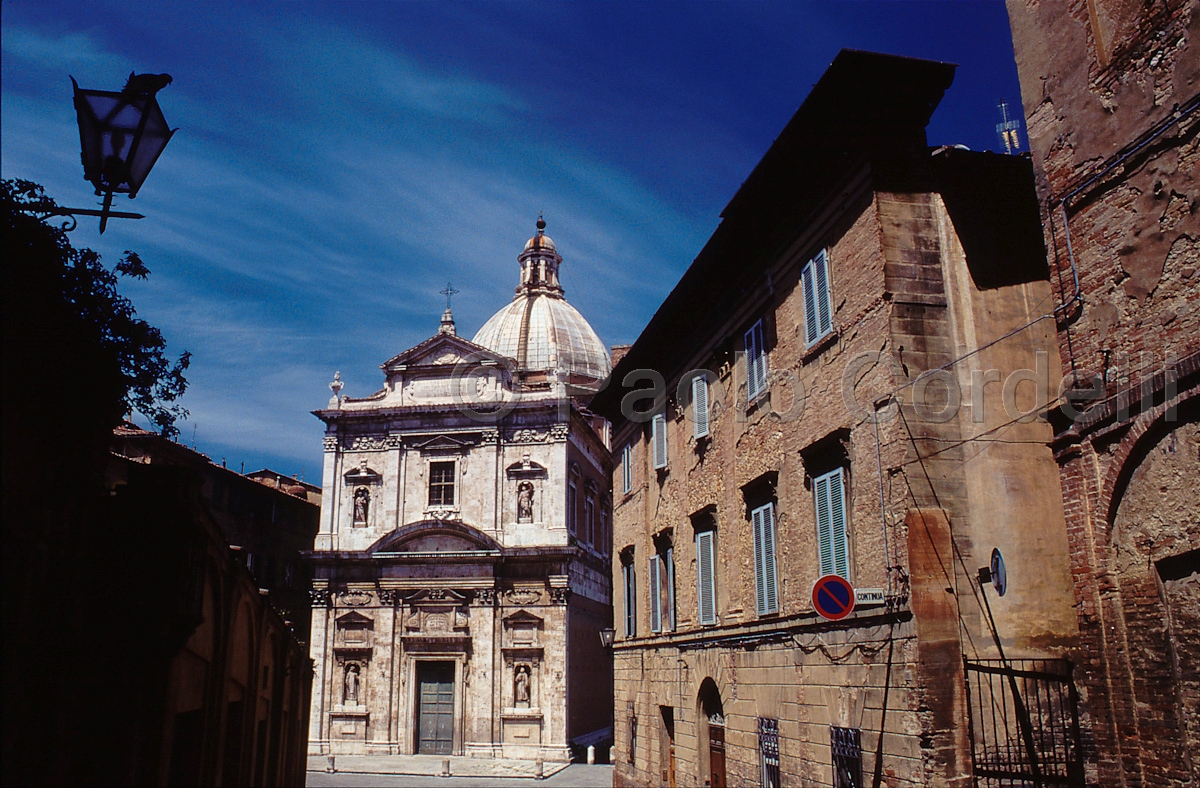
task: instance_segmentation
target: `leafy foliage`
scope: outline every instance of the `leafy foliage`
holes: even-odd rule
[[[0,208],[5,226],[5,272],[8,285],[13,287],[16,271],[43,281],[50,276],[49,288],[29,287],[30,294],[49,289],[59,304],[20,303],[19,308],[32,310],[65,306],[78,319],[75,325],[89,345],[116,363],[123,392],[123,412],[137,411],[149,419],[165,436],[177,435],[176,421],[187,417],[187,411],[178,401],[188,387],[184,374],[190,363],[190,353],[184,352],[174,364],[165,355],[166,342],[158,329],[138,317],[132,303],[118,292],[118,278],[125,275],[144,280],[150,272],[138,255],[128,249],[112,271],[105,267],[99,254],[88,248],[74,249],[63,230],[46,222],[44,214],[56,206],[39,185],[25,180],[0,180]],[[61,359],[62,364],[71,364],[73,359]]]

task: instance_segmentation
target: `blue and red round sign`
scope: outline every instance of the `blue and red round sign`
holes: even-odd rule
[[[855,593],[853,588],[845,578],[835,574],[831,574],[820,577],[814,584],[811,597],[814,609],[823,617],[830,620],[838,620],[844,618],[853,611],[855,604]]]

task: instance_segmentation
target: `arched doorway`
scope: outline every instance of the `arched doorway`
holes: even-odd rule
[[[702,784],[711,788],[726,788],[725,753],[725,720],[723,706],[718,688],[712,678],[706,678],[702,683],[698,694],[697,707],[698,721],[698,736],[700,771],[699,777]]]
[[[1148,776],[1169,763],[1168,769],[1200,773],[1200,713],[1189,699],[1200,695],[1200,684],[1195,667],[1200,662],[1200,515],[1195,492],[1195,475],[1200,448],[1200,424],[1194,406],[1182,409],[1183,423],[1162,423],[1147,431],[1128,458],[1111,507],[1111,566],[1120,590],[1119,616],[1124,620],[1122,643],[1132,677],[1133,705],[1142,728],[1171,732],[1149,738],[1141,743],[1140,758]]]

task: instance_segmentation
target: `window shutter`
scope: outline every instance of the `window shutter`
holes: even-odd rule
[[[715,531],[706,531],[697,534],[697,557],[699,618],[701,625],[716,624],[716,610],[714,565],[715,551]]]
[[[630,492],[632,488],[632,476],[631,457],[632,453],[631,446],[626,445],[622,452],[622,491],[626,493]]]
[[[848,565],[848,536],[846,531],[845,512],[845,500],[843,480],[843,471],[840,467],[829,475],[829,488],[831,535],[833,563],[832,571],[848,580],[850,576]]]
[[[622,564],[624,578],[625,614],[625,637],[632,637],[636,634],[635,599],[635,581],[633,565],[630,561]]]
[[[694,437],[698,439],[708,436],[709,430],[708,383],[704,375],[699,375],[692,379],[693,418],[694,432]]]
[[[756,609],[759,615],[774,612],[778,609],[777,598],[774,543],[773,504],[768,504],[752,511],[754,546],[756,590]]]
[[[836,574],[849,580],[849,554],[845,507],[844,469],[839,468],[816,479],[814,485],[816,510],[818,545],[821,575]]]
[[[810,345],[815,342],[820,335],[816,301],[817,301],[816,288],[814,280],[813,262],[810,261],[802,271],[802,283],[804,303],[806,343]]]
[[[652,433],[654,458],[654,469],[660,469],[665,468],[667,464],[667,447],[666,424],[665,416],[662,414],[656,414],[652,420]]]
[[[826,251],[822,250],[813,260],[813,265],[816,277],[818,326],[819,334],[822,336],[832,330],[832,316],[830,290],[828,278]]]
[[[814,485],[819,560],[821,576],[834,573],[834,568],[831,517],[829,498],[830,477],[826,475],[816,479]]]
[[[651,632],[661,632],[661,593],[660,560],[658,555],[649,557],[649,600],[650,626]]]
[[[774,612],[778,610],[775,548],[775,537],[774,508],[773,504],[767,504],[763,509],[763,545],[765,590],[764,597],[766,605],[764,612]]]
[[[757,389],[760,395],[766,392],[767,382],[767,359],[764,340],[762,323],[761,321],[754,326],[757,355],[756,356],[755,373],[757,381]]]
[[[756,611],[760,614],[765,613],[765,579],[763,571],[764,566],[763,555],[763,510],[759,508],[752,511],[753,540],[755,575],[756,601]]]
[[[668,547],[665,554],[666,579],[667,597],[667,612],[668,618],[667,623],[671,631],[675,631],[677,627],[676,614],[675,585],[675,571],[673,551],[673,547]]]
[[[752,400],[764,393],[766,386],[767,371],[765,350],[764,346],[762,322],[758,321],[744,336],[747,389],[747,399]]]

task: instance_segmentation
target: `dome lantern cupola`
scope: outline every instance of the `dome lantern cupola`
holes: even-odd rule
[[[557,252],[553,240],[545,234],[546,223],[540,214],[536,225],[537,233],[527,241],[524,250],[518,258],[521,268],[521,281],[516,291],[518,295],[528,292],[538,291],[562,297],[563,290],[559,281],[558,272],[562,259]]]
[[[604,379],[611,371],[611,361],[606,347],[584,317],[566,301],[559,279],[559,270],[562,260],[552,239],[545,234],[546,223],[539,214],[536,234],[528,241],[518,258],[521,268],[521,277],[513,301],[494,314],[472,339],[475,343],[515,360],[520,374],[531,380],[539,379],[542,373],[568,384],[589,385]]]

